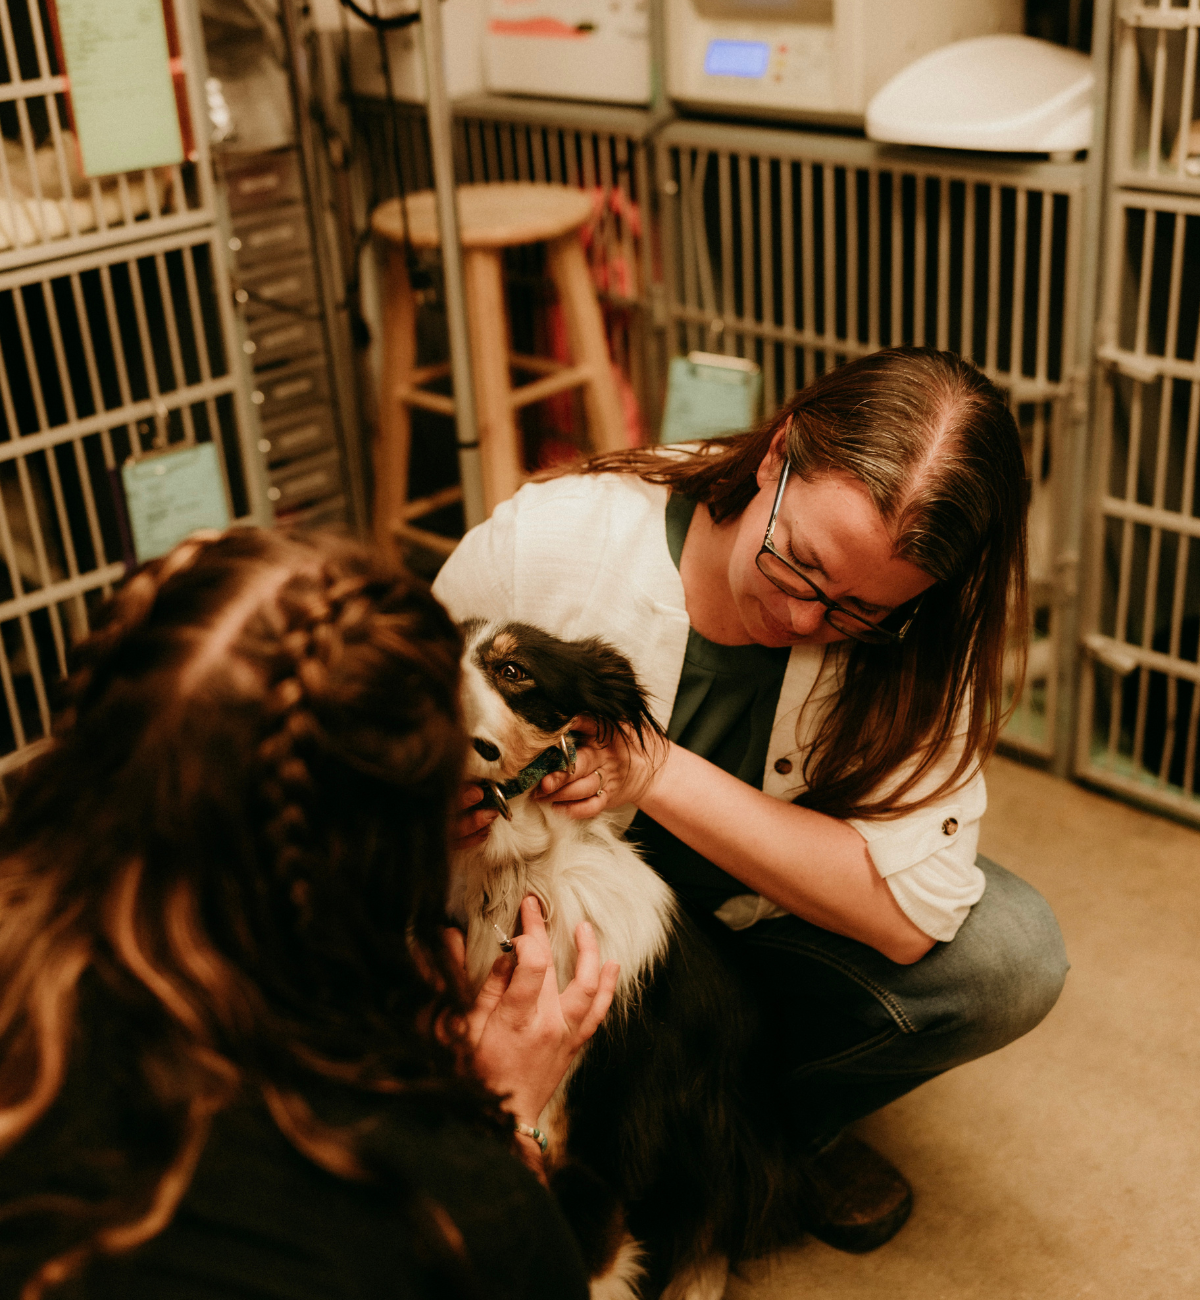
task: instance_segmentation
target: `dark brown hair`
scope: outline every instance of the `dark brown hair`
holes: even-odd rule
[[[9,1152],[37,1126],[63,1090],[83,1024],[96,1004],[120,1025],[121,1059],[103,1063],[122,1074],[152,1151],[109,1133],[112,1176],[91,1202],[58,1197],[57,1218],[70,1226],[22,1294],[35,1298],[98,1254],[118,1252],[151,1237],[167,1223],[190,1181],[215,1114],[236,1100],[264,1101],[282,1131],[307,1157],[342,1177],[363,1177],[352,1133],[323,1124],[311,1100],[332,1086],[361,1096],[405,1094],[498,1125],[494,1101],[468,1079],[456,1019],[461,1007],[442,944],[449,817],[465,748],[458,721],[458,636],[423,584],[353,544],[246,529],[184,544],[134,577],[112,601],[101,627],[80,649],[65,715],[51,750],[31,766],[0,834],[0,1149]],[[0,1208],[8,1224],[38,1210],[17,1200]]]
[[[970,769],[992,751],[1005,718],[1004,661],[1009,626],[1018,660],[1026,633],[1026,474],[1017,428],[1000,391],[970,363],[955,355],[922,348],[899,348],[873,353],[832,371],[797,394],[767,423],[750,433],[704,441],[694,453],[666,456],[656,448],[593,457],[581,472],[631,472],[703,502],[718,525],[738,517],[760,489],[755,476],[779,433],[791,471],[808,480],[832,473],[851,474],[864,485],[895,538],[895,553],[937,579],[900,647],[849,643],[842,687],[804,767],[808,789],[797,801],[839,817],[881,817],[926,805],[959,783]],[[950,777],[918,799],[912,793],[935,763],[962,741],[965,747]]]

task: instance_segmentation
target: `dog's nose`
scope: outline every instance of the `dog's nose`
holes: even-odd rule
[[[477,753],[486,761],[493,762],[499,759],[500,755],[499,749],[493,744],[479,737],[473,739],[473,746]]]

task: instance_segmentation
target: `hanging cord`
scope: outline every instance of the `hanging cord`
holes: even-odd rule
[[[398,190],[405,263],[413,293],[428,291],[432,286],[432,275],[419,264],[411,239],[403,158],[400,149],[397,115],[397,105],[386,33],[397,25],[397,19],[384,19],[379,14],[379,0],[372,1],[378,23],[374,24],[379,51],[389,118],[389,130]],[[397,16],[410,20],[402,25],[419,20],[419,11]],[[359,7],[350,0],[342,0],[343,4],[357,12]]]

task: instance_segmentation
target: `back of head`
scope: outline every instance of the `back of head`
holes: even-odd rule
[[[442,953],[447,828],[464,749],[457,716],[458,634],[423,585],[354,544],[245,529],[185,544],[132,579],[111,603],[101,627],[81,648],[62,725],[52,749],[32,765],[0,834],[0,978],[8,996],[0,1008],[0,1152],[23,1139],[53,1103],[67,1074],[81,999],[125,1020],[134,1060],[126,1063],[145,1108],[158,1111],[179,1138],[156,1188],[115,1231],[126,1245],[161,1228],[202,1146],[208,1118],[238,1095],[263,1098],[295,1145],[336,1172],[353,1172],[354,1153],[322,1131],[305,1099],[324,1080],[365,1093],[416,1090],[478,1096],[458,1078],[459,1048],[429,1031],[458,997]],[[99,1232],[94,1248],[114,1248]]]

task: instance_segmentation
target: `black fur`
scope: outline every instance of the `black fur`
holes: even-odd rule
[[[712,1251],[727,1255],[732,1262],[764,1254],[801,1235],[800,1204],[782,1152],[777,1102],[767,1082],[772,1076],[751,998],[736,974],[697,927],[684,916],[678,921],[666,959],[658,966],[643,998],[624,1021],[609,1017],[601,1027],[568,1087],[569,1155],[604,1177],[619,1193],[632,1235],[647,1247],[647,1295],[657,1295],[681,1266]]]
[[[515,713],[545,732],[559,731],[576,716],[583,714],[599,723],[602,739],[620,724],[628,725],[642,742],[649,734],[661,736],[662,730],[654,719],[629,661],[618,651],[598,637],[569,642],[530,625],[515,622],[504,625],[475,651],[475,663]],[[474,621],[463,625],[464,640],[468,641],[480,622]]]

